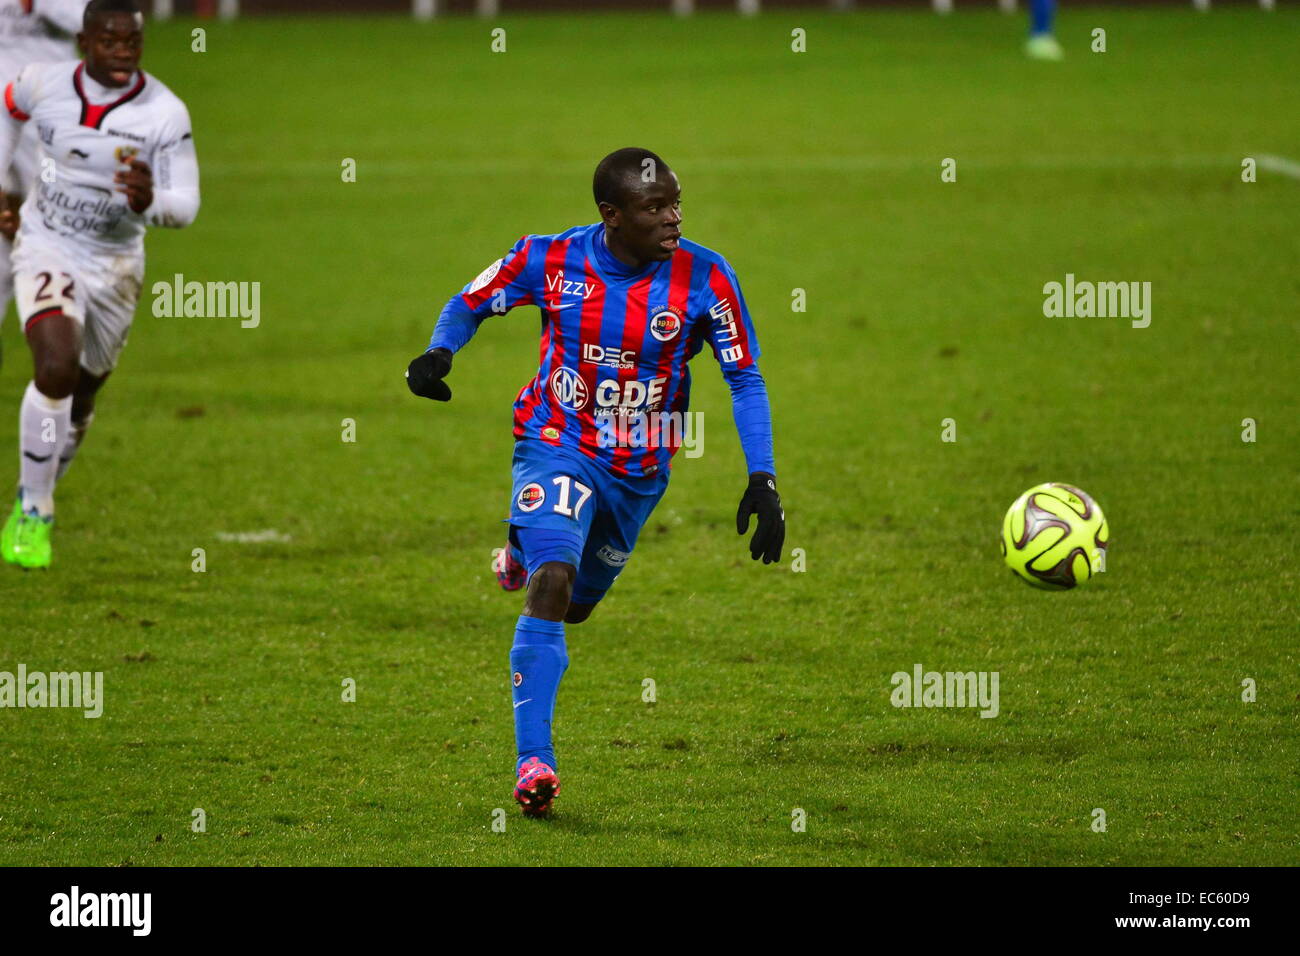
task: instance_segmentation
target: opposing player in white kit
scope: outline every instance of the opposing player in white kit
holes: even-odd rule
[[[133,0],[89,0],[78,39],[84,60],[26,66],[2,95],[9,119],[0,116],[0,168],[8,167],[22,122],[35,125],[39,146],[37,175],[23,205],[12,257],[16,305],[34,360],[34,380],[27,386],[20,415],[20,477],[17,501],[0,537],[0,550],[5,560],[27,568],[49,567],[54,486],[72,459],[93,418],[95,394],[114,367],[129,331],[144,275],[143,236],[147,225],[182,227],[194,221],[199,205],[198,173],[188,114],[183,102],[155,78],[138,69],[142,44],[142,18]]]
[[[0,88],[12,81],[23,67],[32,63],[62,61],[76,58],[75,33],[80,32],[86,0],[0,0]],[[29,190],[35,171],[37,149],[35,128],[24,126],[10,169],[0,170],[0,189],[8,198],[10,209],[15,212]],[[4,320],[12,293],[10,254],[13,236],[0,221],[0,326]]]

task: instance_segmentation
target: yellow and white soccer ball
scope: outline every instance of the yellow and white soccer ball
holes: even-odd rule
[[[1109,540],[1109,528],[1101,509],[1091,497],[1078,488],[1061,483],[1051,482],[1035,486],[1020,496],[1005,514],[1002,530],[1002,551],[1007,564],[1016,575],[1035,587],[1050,590],[1072,589],[1105,570],[1105,555]]]

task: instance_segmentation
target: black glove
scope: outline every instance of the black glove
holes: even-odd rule
[[[408,387],[413,394],[438,401],[449,401],[452,393],[449,387],[443,380],[450,371],[452,364],[452,353],[444,348],[436,348],[419,356],[411,361],[406,372],[406,379]]]
[[[762,472],[751,474],[749,484],[741,500],[736,521],[738,534],[744,535],[748,529],[750,516],[757,514],[757,527],[750,543],[751,557],[755,560],[762,556],[764,564],[779,562],[785,535],[785,521],[779,495],[776,490],[774,476]]]

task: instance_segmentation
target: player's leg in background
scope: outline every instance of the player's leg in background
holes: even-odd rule
[[[1056,0],[1029,0],[1030,16],[1030,27],[1025,49],[1027,54],[1032,58],[1043,60],[1055,61],[1063,59],[1063,50],[1054,35],[1054,22],[1056,6]]]
[[[618,533],[617,524],[609,510],[595,514],[591,531],[587,539],[564,618],[566,623],[577,624],[585,622],[611,586],[627,560],[629,549],[622,549],[612,540]]]
[[[55,483],[62,480],[78,450],[94,419],[95,397],[111,373],[96,375],[83,366],[80,370],[76,387],[72,396],[70,429],[60,451]]]
[[[94,420],[97,394],[115,367],[126,342],[132,325],[143,276],[143,262],[126,264],[120,274],[85,271],[81,276],[81,301],[84,312],[83,339],[77,387],[74,391],[69,434],[61,449],[56,481],[62,479],[82,444]]]
[[[667,474],[655,478],[633,479],[606,490],[600,511],[595,515],[591,530],[587,537],[565,618],[565,623],[584,623],[627,565],[642,528],[667,489]]]

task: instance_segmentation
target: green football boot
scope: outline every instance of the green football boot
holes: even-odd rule
[[[22,518],[21,497],[21,492],[16,500],[9,517],[0,533],[0,558],[9,563],[17,563],[18,560],[13,548],[17,530]]]
[[[6,540],[5,559],[26,569],[49,568],[52,559],[51,534],[54,521],[53,517],[42,517],[34,511],[23,514],[21,507],[17,507],[7,523],[5,531]],[[10,537],[10,525],[14,526]]]
[[[1061,61],[1064,55],[1063,48],[1053,35],[1044,33],[1031,36],[1027,41],[1025,47],[1026,55],[1033,59],[1047,61]]]

